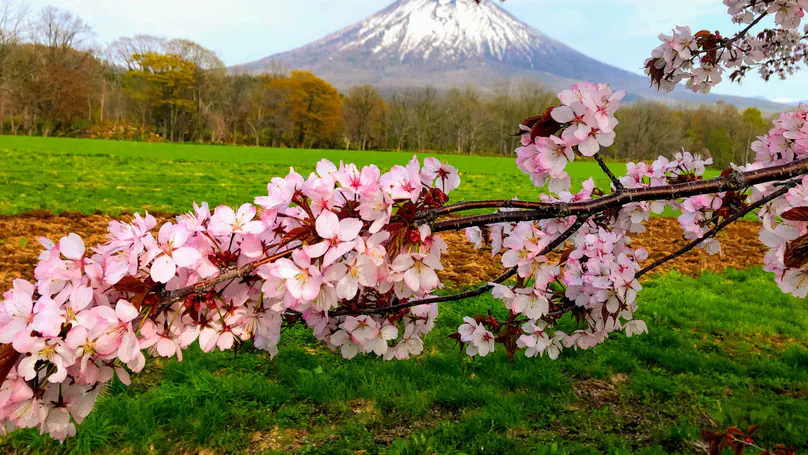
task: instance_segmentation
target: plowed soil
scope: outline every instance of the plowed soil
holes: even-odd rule
[[[31,278],[39,254],[43,248],[37,240],[41,236],[55,241],[73,231],[82,236],[88,248],[106,240],[107,224],[113,218],[103,215],[28,213],[23,215],[0,217],[0,290],[9,289],[14,278]],[[762,263],[765,248],[758,240],[759,224],[748,221],[739,221],[718,235],[723,250],[721,255],[710,256],[700,250],[695,250],[657,269],[661,272],[674,269],[684,274],[697,276],[704,271],[720,271],[728,267],[743,268]],[[498,258],[491,258],[490,249],[475,250],[461,231],[443,234],[453,253],[444,257],[445,270],[440,274],[443,283],[450,287],[487,281],[503,272]],[[645,247],[650,253],[649,262],[675,251],[686,243],[681,237],[681,230],[676,220],[671,218],[652,218],[646,225],[648,229],[646,233],[633,236],[633,245]],[[159,223],[172,217],[158,216]]]

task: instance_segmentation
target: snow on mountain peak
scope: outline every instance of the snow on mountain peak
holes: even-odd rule
[[[491,0],[483,0],[479,5],[472,0],[399,0],[383,10],[366,19],[300,49],[306,53],[363,55],[374,60],[403,63],[410,62],[447,62],[481,58],[516,63],[519,59],[521,64],[531,66],[538,47],[552,40],[513,17]]]
[[[402,0],[351,28],[352,39],[345,40],[340,50],[346,51],[362,48],[372,42],[371,53],[396,55],[402,61],[413,59],[445,58],[449,59],[484,56],[503,59],[507,50],[520,52],[527,59],[530,54],[529,49],[541,43],[545,38],[536,31],[526,26],[490,1],[485,1],[478,5],[472,0]]]

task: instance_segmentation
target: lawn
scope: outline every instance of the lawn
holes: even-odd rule
[[[700,430],[716,427],[762,425],[757,434],[762,444],[786,443],[808,448],[808,315],[805,302],[779,292],[770,275],[756,268],[691,278],[672,273],[644,283],[638,316],[648,322],[650,334],[629,339],[619,334],[595,350],[565,352],[559,360],[518,358],[511,364],[503,351],[471,362],[447,337],[465,316],[503,307],[488,296],[441,308],[436,329],[425,339],[426,353],[413,360],[390,363],[368,357],[345,362],[298,327],[284,333],[279,356],[273,360],[245,346],[235,357],[232,352],[203,355],[195,345],[181,362],[152,360],[129,388],[116,383],[109,388],[75,438],[60,446],[30,429],[0,438],[0,454],[100,453],[105,454],[346,453],[350,454],[495,453],[559,454],[578,453],[703,453],[698,444]],[[0,215],[39,210],[116,214],[144,210],[175,213],[187,210],[193,200],[237,205],[265,192],[267,180],[285,174],[290,166],[310,172],[321,157],[389,167],[412,158],[409,153],[302,150],[95,141],[0,136]],[[463,183],[452,200],[503,198],[538,199],[529,179],[518,171],[512,158],[451,156],[441,156],[461,170]],[[576,188],[583,178],[600,173],[595,162],[575,162],[569,168]]]
[[[559,360],[518,358],[511,364],[503,351],[475,361],[464,359],[447,335],[459,324],[463,315],[483,310],[493,303],[489,297],[442,309],[437,327],[426,339],[427,353],[414,360],[393,363],[367,358],[344,361],[315,342],[305,330],[285,332],[279,356],[274,360],[250,351],[204,355],[194,346],[183,361],[151,362],[128,389],[114,384],[73,439],[61,446],[31,430],[14,433],[0,444],[0,453],[145,453],[365,453],[410,454],[435,453],[617,454],[698,453],[699,430],[716,426],[761,424],[758,435],[762,443],[782,442],[808,448],[808,316],[804,302],[780,293],[767,273],[754,269],[705,275],[697,280],[672,273],[648,284],[642,294],[639,315],[648,322],[650,334],[630,339],[620,335],[591,351],[566,352]]]
[[[280,149],[201,145],[161,144],[76,139],[0,136],[0,214],[13,214],[39,209],[57,212],[105,213],[115,215],[125,212],[144,211],[177,213],[189,210],[193,201],[206,201],[213,205],[224,204],[238,205],[266,192],[266,184],[272,177],[287,175],[289,167],[310,173],[320,158],[355,163],[359,165],[375,164],[386,170],[396,164],[404,164],[413,157],[411,153]],[[508,199],[516,196],[524,200],[537,200],[537,192],[526,175],[518,171],[513,158],[424,154],[420,157],[438,156],[458,168],[462,176],[462,185],[452,196],[453,201],[480,199]],[[580,182],[593,175],[601,188],[607,188],[608,182],[594,161],[578,161],[568,166],[574,188],[580,188]],[[612,164],[616,173],[623,173],[625,168],[620,164]]]

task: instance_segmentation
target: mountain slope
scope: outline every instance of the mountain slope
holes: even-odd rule
[[[765,100],[713,95],[706,96],[679,89],[668,96],[650,88],[647,78],[597,61],[545,35],[515,18],[493,1],[485,0],[478,5],[472,0],[400,0],[364,20],[302,47],[236,67],[239,71],[262,72],[279,60],[293,68],[313,71],[339,88],[360,84],[371,84],[384,88],[420,86],[430,85],[442,88],[470,84],[489,89],[507,79],[537,79],[552,88],[566,87],[577,81],[608,82],[631,93],[636,98],[648,98],[667,102],[710,103],[721,100],[741,106],[756,106],[768,111],[781,110],[784,106]]]

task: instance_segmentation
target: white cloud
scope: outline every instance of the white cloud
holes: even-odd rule
[[[795,103],[799,101],[800,100],[796,98],[784,97],[777,97],[772,100],[779,103],[790,104]]]

